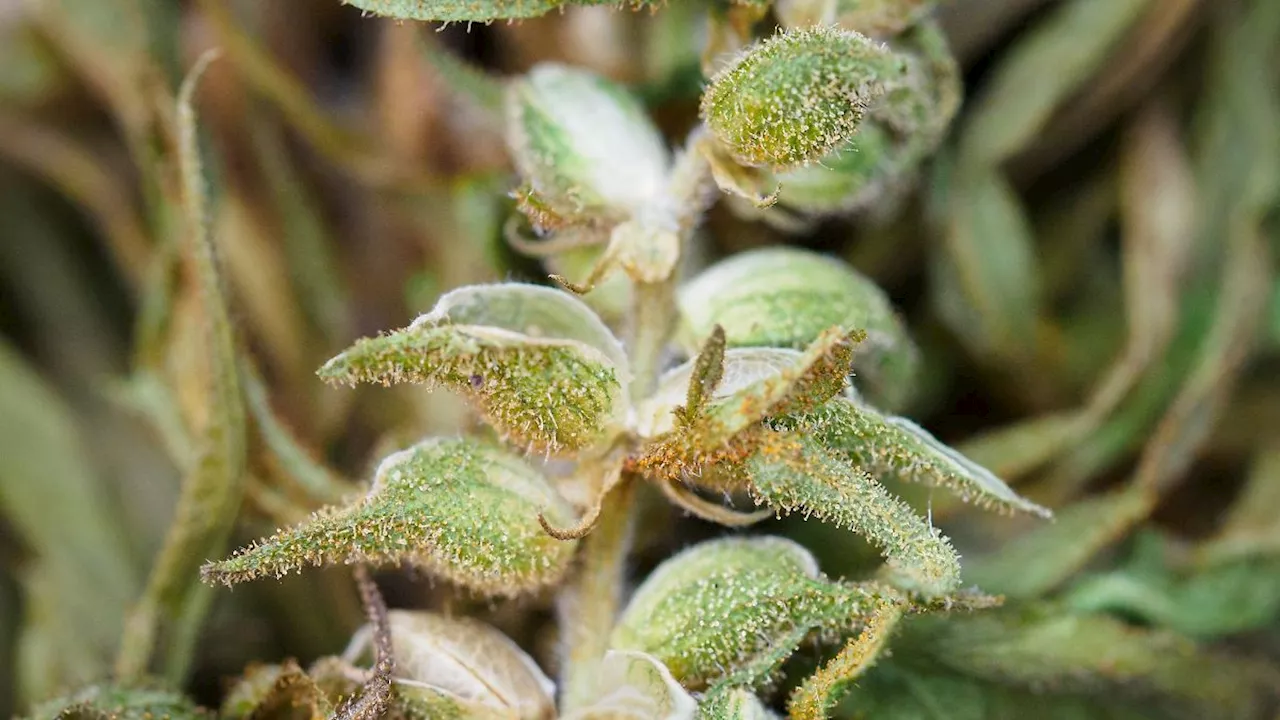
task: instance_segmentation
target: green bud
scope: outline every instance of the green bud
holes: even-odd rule
[[[426,686],[435,691],[434,703],[446,698],[469,712],[468,718],[486,716],[539,720],[554,716],[554,686],[528,654],[499,630],[476,620],[464,617],[446,617],[429,612],[393,610],[388,613],[394,663],[393,679],[399,693]],[[352,643],[357,647],[368,644],[373,631],[366,625]],[[420,705],[430,697],[419,695],[415,699]]]
[[[1017,495],[1006,483],[989,471],[938,440],[929,432],[907,419],[883,414],[869,406],[846,398],[837,398],[812,412],[781,420],[775,427],[798,431],[841,453],[856,467],[876,477],[946,488],[957,494],[964,501],[1001,510],[1026,512],[1045,517],[1053,515],[1050,511]]]
[[[508,141],[516,165],[539,209],[529,213],[536,227],[593,220],[617,220],[628,217],[660,198],[666,186],[670,155],[664,139],[651,122],[645,109],[626,89],[588,71],[555,64],[540,64],[510,86],[507,99]]]
[[[484,594],[513,595],[558,581],[570,565],[576,542],[556,540],[545,533],[538,520],[539,513],[558,526],[572,525],[575,513],[539,472],[513,453],[476,439],[432,439],[387,457],[379,466],[370,494],[351,505],[323,510],[299,526],[282,531],[237,553],[231,558],[204,566],[205,581],[232,584],[271,575],[280,576],[302,567],[338,563],[405,564],[414,566]]]
[[[728,347],[760,347],[803,348],[832,326],[867,334],[854,353],[855,382],[874,399],[892,407],[901,406],[910,394],[919,364],[918,352],[883,291],[874,283],[839,260],[808,251],[790,248],[772,248],[741,253],[714,265],[680,289],[678,300],[682,316],[679,339],[686,348],[695,347],[717,324],[723,326]]]
[[[742,164],[780,169],[812,163],[851,139],[868,109],[902,73],[901,62],[880,45],[857,33],[823,26],[784,32],[751,47],[713,78],[701,101],[701,117],[714,134]]]
[[[206,720],[213,717],[213,713],[200,707],[178,692],[159,688],[137,687],[123,687],[112,685],[95,685],[83,689],[71,695],[44,702],[34,707],[28,720],[60,720],[64,718],[79,718],[87,720]]]
[[[611,647],[646,652],[664,664],[685,687],[698,690],[721,680],[746,685],[764,682],[807,636],[817,630],[841,631],[857,627],[863,617],[885,602],[899,602],[891,589],[872,584],[854,585],[831,581],[820,573],[811,554],[798,544],[780,537],[725,538],[701,543],[665,561],[640,586],[629,603],[611,638]]]
[[[593,694],[585,699],[585,705],[581,709],[563,716],[561,720],[647,720],[651,718],[665,720],[692,720],[698,704],[673,677],[668,669],[650,655],[641,652],[610,650],[600,663],[592,680]]]
[[[478,407],[486,421],[511,441],[533,450],[552,453],[579,451],[608,440],[620,427],[626,411],[627,364],[622,347],[601,320],[582,302],[567,293],[540,286],[511,283],[467,287],[445,294],[431,312],[418,318],[410,327],[374,338],[363,339],[324,365],[317,374],[332,383],[380,382],[416,382],[458,391]]]

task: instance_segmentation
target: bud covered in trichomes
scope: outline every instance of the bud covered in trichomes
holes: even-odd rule
[[[661,661],[684,686],[698,690],[723,680],[736,685],[752,685],[765,682],[811,633],[824,630],[834,633],[856,630],[865,616],[881,604],[903,602],[891,588],[874,584],[848,584],[832,581],[821,574],[811,554],[801,546],[782,537],[725,538],[701,543],[667,560],[650,575],[633,596],[612,636],[612,647],[647,652]]]
[[[699,706],[699,720],[777,720],[779,716],[769,710],[755,694],[741,687],[722,686],[713,689],[707,693]]]
[[[918,366],[918,352],[884,292],[870,280],[837,259],[804,250],[789,248],[773,248],[740,253],[707,269],[678,291],[682,320],[679,340],[690,350],[717,325],[723,326],[728,347],[753,347],[804,348],[832,325],[866,334],[856,349],[853,362],[858,388],[889,407],[900,406],[910,394]]]
[[[127,687],[111,684],[103,684],[86,687],[68,696],[42,702],[34,706],[28,720],[60,720],[64,718],[87,718],[93,720],[205,720],[213,717],[213,713],[201,708],[180,693],[157,687]]]
[[[379,337],[363,339],[321,367],[319,376],[334,383],[379,382],[418,382],[433,387],[442,386],[461,393],[477,406],[486,421],[513,443],[550,454],[579,451],[608,440],[618,429],[626,412],[625,391],[629,378],[625,355],[616,338],[590,308],[568,293],[533,285],[508,283],[459,288],[443,296],[432,311],[405,328]]]
[[[701,101],[701,116],[711,131],[739,162],[751,166],[768,166],[777,170],[812,163],[852,138],[867,111],[904,72],[902,62],[885,47],[858,33],[824,26],[783,32],[751,47],[713,78]]]
[[[558,581],[568,568],[576,543],[554,539],[544,532],[538,520],[539,513],[560,527],[573,523],[574,513],[541,473],[510,451],[481,440],[436,438],[387,457],[379,467],[370,494],[350,505],[322,510],[301,525],[280,532],[204,569],[206,580],[231,584],[270,575],[279,576],[304,566],[341,563],[400,564],[416,566],[459,585],[486,594],[513,595]]]
[[[624,88],[586,70],[550,63],[538,65],[510,85],[507,99],[508,143],[518,170],[525,183],[523,207],[536,227],[546,227],[595,221],[607,222],[625,219],[655,200],[664,190],[671,156],[663,138],[651,122],[644,106]]]

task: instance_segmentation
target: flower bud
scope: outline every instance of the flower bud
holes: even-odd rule
[[[857,33],[826,26],[784,32],[753,46],[713,78],[701,101],[701,116],[714,135],[740,163],[751,166],[769,166],[777,170],[810,164],[853,138],[866,112],[883,94],[887,84],[896,82],[903,72],[902,63],[884,47]]]
[[[753,347],[804,348],[832,325],[850,331],[864,331],[867,337],[855,348],[853,364],[859,389],[890,406],[899,406],[909,394],[918,365],[918,353],[884,293],[872,281],[836,259],[794,248],[774,248],[741,253],[714,265],[680,289],[678,301],[682,314],[681,343],[691,349],[718,324],[723,327],[729,347]]]
[[[535,225],[544,227],[558,223],[568,224],[597,220],[616,220],[630,216],[661,195],[665,187],[671,157],[663,137],[652,124],[644,107],[624,88],[587,71],[551,63],[540,64],[510,86],[507,99],[508,141],[518,170],[527,185],[525,205]]]

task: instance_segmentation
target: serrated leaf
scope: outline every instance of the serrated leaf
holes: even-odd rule
[[[776,422],[776,427],[812,436],[817,442],[845,456],[853,465],[874,477],[945,488],[957,494],[964,501],[1001,510],[1027,512],[1043,517],[1051,517],[1050,511],[1017,495],[1008,485],[989,471],[938,440],[925,429],[905,418],[883,414],[868,405],[845,398],[835,398],[816,410]]]
[[[828,27],[785,31],[751,47],[713,77],[702,99],[700,111],[703,121],[739,162],[749,166],[768,166],[779,169],[812,163],[850,139],[870,106],[882,96],[888,84],[898,81],[904,68],[884,47],[857,33]]]
[[[323,509],[306,522],[253,545],[226,560],[204,566],[205,581],[232,584],[271,575],[279,576],[306,566],[340,563],[409,564],[485,594],[513,595],[557,581],[568,568],[576,542],[556,540],[545,533],[536,518],[540,512],[557,525],[567,525],[573,522],[573,512],[537,470],[507,450],[478,440],[436,438],[387,457],[379,467],[369,495],[351,506]]]
[[[516,166],[531,191],[551,213],[570,222],[627,217],[655,201],[665,189],[670,156],[663,137],[652,124],[643,106],[621,86],[586,70],[544,62],[510,85],[507,97],[507,136]],[[531,214],[536,226],[542,224]]]
[[[822,576],[808,551],[791,541],[772,537],[718,539],[698,544],[663,562],[636,591],[612,635],[612,648],[645,652],[662,662],[685,687],[695,690],[729,678],[735,684],[752,685],[764,682],[811,632],[819,630],[842,631],[855,629],[875,607],[902,601],[891,589],[874,584],[855,585],[833,582]]]
[[[429,612],[394,610],[388,613],[395,667],[393,679],[403,688],[425,687],[442,692],[468,706],[486,706],[496,716],[509,716],[523,720],[540,720],[554,715],[554,685],[522,649],[497,629],[473,619],[464,617],[446,617]],[[356,646],[368,641],[370,632],[366,626],[355,642]]]
[[[360,340],[350,349],[327,362],[317,373],[330,383],[383,382],[416,382],[457,391],[477,405],[487,421],[510,440],[531,449],[553,453],[583,450],[606,439],[617,429],[623,415],[629,374],[622,347],[591,309],[568,294],[545,287],[510,283],[467,287],[445,294],[431,312],[418,318],[410,327],[382,336]]]
[[[886,646],[895,627],[902,616],[904,610],[898,605],[886,605],[877,609],[857,636],[848,642],[838,655],[808,677],[793,692],[788,701],[789,718],[793,720],[823,720],[838,701],[849,690],[849,686],[873,666]]]
[[[757,501],[787,512],[801,512],[858,533],[882,550],[895,583],[928,595],[944,595],[960,584],[959,558],[946,537],[899,498],[895,497],[866,473],[856,469],[821,446],[815,439],[799,434],[769,432],[760,439],[756,452],[744,461],[744,470]]]
[[[108,684],[87,687],[67,696],[44,702],[33,708],[28,720],[55,720],[72,717],[88,720],[203,720],[214,717],[212,713],[199,707],[181,693],[161,688],[145,687],[125,687]]]
[[[884,292],[872,281],[835,258],[800,249],[772,248],[739,253],[709,268],[681,288],[678,299],[682,315],[681,339],[687,348],[701,341],[716,324],[723,326],[728,347],[774,347],[800,349],[809,345],[824,331],[835,325],[849,331],[864,331],[866,335],[854,354],[853,364],[860,389],[888,405],[899,407],[912,391],[920,355]]]
[[[592,682],[595,689],[595,695],[584,698],[585,707],[562,716],[562,720],[692,720],[697,707],[695,700],[672,676],[669,670],[653,657],[642,652],[611,650],[606,653]]]

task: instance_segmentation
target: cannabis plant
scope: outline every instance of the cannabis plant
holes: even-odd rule
[[[1030,138],[1147,9],[1142,0],[1071,0],[1054,9],[993,78],[961,126],[962,70],[930,1],[909,0],[720,0],[680,2],[569,0],[348,0],[381,28],[409,28],[412,49],[468,117],[466,158],[494,143],[503,158],[485,179],[452,184],[338,129],[216,0],[199,1],[199,21],[224,47],[200,54],[170,94],[174,9],[120,0],[110,10],[72,0],[36,0],[32,14],[109,104],[139,172],[144,219],[91,195],[118,250],[154,258],[141,275],[133,368],[114,400],[147,420],[186,479],[147,574],[128,566],[115,529],[87,524],[64,543],[36,522],[20,526],[47,560],[28,586],[62,609],[79,572],[100,576],[104,602],[128,605],[120,636],[55,633],[35,622],[24,647],[31,688],[84,680],[83,687],[31,706],[31,718],[189,718],[210,714],[182,692],[198,645],[219,645],[218,632],[200,633],[211,605],[240,587],[299,616],[306,635],[341,635],[345,651],[321,642],[305,661],[262,655],[213,695],[225,720],[307,719],[758,720],[775,717],[1021,717],[1043,701],[1050,717],[1260,717],[1273,710],[1280,676],[1273,658],[1206,645],[1226,633],[1275,625],[1280,585],[1257,578],[1275,566],[1276,452],[1262,449],[1242,500],[1193,559],[1146,521],[1191,464],[1256,339],[1274,283],[1264,231],[1280,196],[1276,165],[1256,164],[1246,186],[1223,186],[1203,233],[1228,235],[1218,281],[1180,297],[1191,234],[1144,217],[1124,261],[1131,344],[1080,410],[1049,410],[1072,371],[1041,336],[1069,344],[1089,334],[1043,326],[1010,169]],[[314,211],[281,135],[248,115],[253,137],[221,141],[249,147],[262,175],[237,188],[238,164],[206,151],[198,90],[230,63],[307,142],[381,201],[448,227],[428,311],[356,341]],[[696,118],[658,118],[651,97],[679,79],[668,67],[656,85],[545,57],[505,76],[472,63],[406,23],[558,22],[661,24],[650,40],[700,40],[683,58],[696,77]],[[1240,1],[1217,21],[1227,39],[1254,54],[1221,51],[1207,158],[1226,163],[1279,146],[1275,97],[1257,88],[1280,31],[1276,3]],[[916,334],[880,284],[838,255],[780,241],[850,221],[895,243],[892,224],[912,215],[940,237],[928,276],[936,321]],[[916,420],[956,358],[936,355],[946,333],[1036,414],[954,447]],[[316,459],[277,411],[263,365],[301,397],[331,435],[356,408],[381,423],[366,472],[350,481]],[[1141,120],[1133,171],[1176,199],[1187,167],[1141,160],[1178,143],[1166,107]],[[1129,479],[1075,500],[1156,410],[1166,386],[1173,395]],[[252,194],[265,188],[291,250],[287,262],[225,244],[259,223]],[[46,399],[34,380],[3,402],[42,421],[11,436],[43,439]],[[458,267],[539,267],[523,280],[467,277]],[[343,349],[299,382],[306,346]],[[1055,468],[1026,498],[1004,480]],[[44,144],[29,158],[38,169],[57,136],[14,122]],[[474,224],[506,247],[462,248]],[[712,244],[716,212],[744,239]],[[1134,541],[1100,568],[1089,562],[1133,531]],[[347,634],[349,575],[364,617]],[[76,458],[61,457],[68,483],[89,475]],[[273,293],[273,281],[296,282],[303,303]],[[103,646],[115,658],[110,678],[94,676]],[[7,504],[32,508],[50,500],[35,491]],[[432,610],[400,597],[430,587]],[[1144,380],[1168,350],[1167,376]],[[955,499],[996,516],[960,515]],[[236,293],[267,299],[239,310]],[[956,518],[955,544],[939,525]]]

